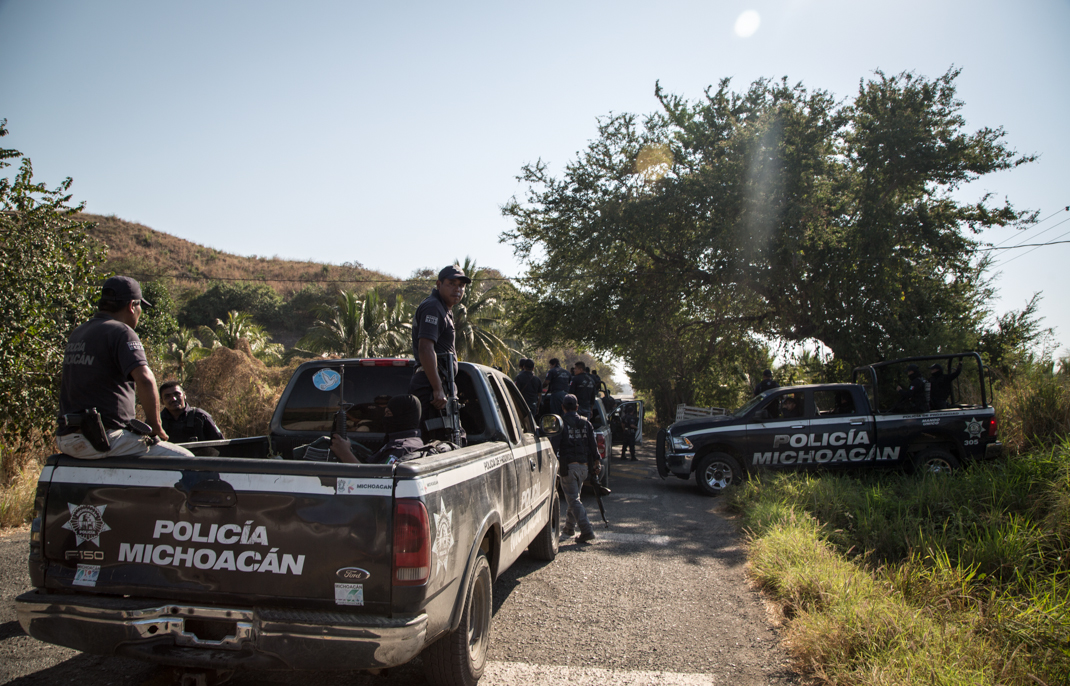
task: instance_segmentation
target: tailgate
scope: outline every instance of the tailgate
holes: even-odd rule
[[[305,607],[344,607],[355,612],[386,613],[390,606],[393,484],[392,467],[222,458],[116,458],[92,462],[59,456],[42,471],[41,483],[49,482],[42,534],[46,588],[214,603]]]

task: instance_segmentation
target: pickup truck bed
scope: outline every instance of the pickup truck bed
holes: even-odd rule
[[[451,659],[427,659],[433,681],[446,683],[459,644],[468,675],[481,670],[487,644],[454,640],[459,633],[489,636],[491,582],[528,547],[539,558],[552,559],[557,549],[559,509],[555,487],[557,460],[547,438],[538,437],[525,403],[516,406],[509,380],[493,369],[462,364],[491,441],[392,465],[358,465],[295,460],[232,458],[111,458],[91,462],[58,455],[50,457],[39,480],[29,563],[34,590],[17,599],[20,623],[32,637],[92,653],[124,655],[173,665],[215,669],[378,669],[402,664],[426,649]]]

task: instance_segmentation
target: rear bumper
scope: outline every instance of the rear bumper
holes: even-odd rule
[[[985,459],[992,459],[1000,457],[1003,453],[1003,444],[1000,442],[993,442],[995,443],[990,443],[985,446]]]
[[[427,615],[403,618],[353,615],[347,613],[263,608],[245,609],[161,603],[149,600],[56,594],[38,590],[25,593],[16,599],[17,618],[27,634],[39,640],[94,654],[132,657],[165,664],[195,668],[226,669],[240,668],[286,670],[291,669],[348,670],[386,668],[406,663],[422,651],[426,635]]]

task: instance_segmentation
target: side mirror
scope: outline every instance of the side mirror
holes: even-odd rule
[[[560,416],[553,414],[542,415],[539,421],[539,427],[543,435],[548,436],[553,436],[561,432],[563,425],[563,421]]]

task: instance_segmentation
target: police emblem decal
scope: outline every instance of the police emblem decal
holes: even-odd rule
[[[428,315],[425,318],[425,323],[433,325],[437,325],[438,321],[438,316]]]
[[[68,503],[71,519],[61,527],[74,532],[76,539],[76,546],[81,546],[84,542],[89,541],[100,547],[99,537],[101,533],[112,530],[103,520],[103,514],[107,505],[95,506],[86,504],[80,505]]]
[[[974,418],[972,418],[966,422],[965,432],[969,434],[971,438],[979,438],[983,431],[983,428],[980,422]]]
[[[448,570],[448,559],[455,542],[452,531],[452,510],[446,510],[444,500],[440,497],[440,512],[434,514],[436,534],[432,550],[436,557],[438,571],[444,571]]]

